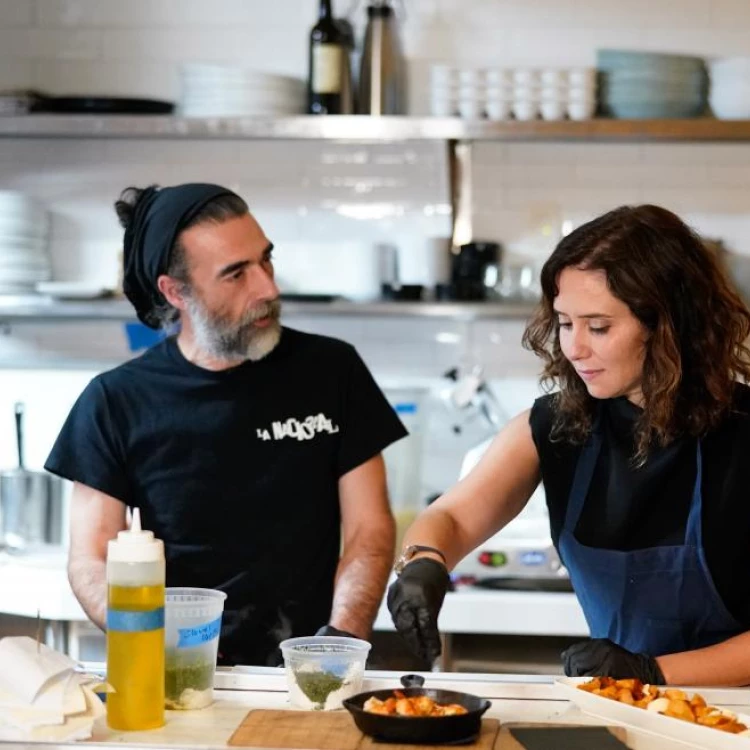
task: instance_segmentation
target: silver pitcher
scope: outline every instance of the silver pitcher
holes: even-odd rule
[[[406,74],[397,31],[394,9],[387,0],[370,3],[367,9],[368,20],[364,40],[359,81],[359,110],[360,114],[381,115],[396,115],[405,114],[406,106]]]
[[[18,467],[0,472],[0,547],[19,551],[33,544],[63,544],[63,480],[45,471],[31,471],[26,469],[24,463],[23,422],[24,404],[16,403],[15,408]]]

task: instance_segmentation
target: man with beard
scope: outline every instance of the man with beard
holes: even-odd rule
[[[115,206],[124,229],[124,290],[142,323],[156,329],[179,321],[179,331],[141,356],[95,378],[77,401],[46,463],[47,470],[75,482],[72,502],[69,577],[74,593],[92,621],[106,628],[106,543],[126,526],[126,507],[140,508],[143,526],[165,541],[168,586],[212,587],[228,593],[219,649],[222,664],[278,664],[278,642],[289,636],[350,634],[367,639],[381,599],[394,555],[394,526],[388,503],[382,450],[407,433],[353,347],[343,342],[282,327],[272,261],[272,245],[239,196],[217,185],[191,184],[165,188],[126,189]]]

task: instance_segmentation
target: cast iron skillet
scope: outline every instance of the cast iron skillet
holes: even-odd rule
[[[417,675],[407,675],[401,678],[405,697],[427,696],[441,704],[458,704],[465,707],[469,713],[454,716],[434,717],[409,717],[380,715],[363,711],[363,705],[371,696],[383,700],[393,696],[393,689],[378,690],[357,694],[343,701],[343,706],[351,713],[358,728],[364,733],[379,741],[412,744],[451,744],[468,743],[477,737],[481,728],[481,718],[491,705],[489,701],[470,694],[449,690],[423,688],[424,679]]]

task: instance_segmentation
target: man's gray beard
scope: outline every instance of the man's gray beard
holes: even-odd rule
[[[279,321],[281,304],[277,299],[247,312],[238,322],[231,322],[208,312],[202,302],[193,296],[186,296],[185,301],[192,326],[196,345],[203,354],[214,359],[235,361],[260,360],[269,354],[278,344],[281,336],[281,326]],[[254,321],[268,316],[274,320],[267,326],[262,328],[254,327]]]

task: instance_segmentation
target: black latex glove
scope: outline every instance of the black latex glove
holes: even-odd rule
[[[335,637],[358,638],[358,636],[346,631],[340,630],[330,625],[325,625],[318,630],[315,634],[317,636],[331,636]]]
[[[633,653],[606,639],[593,639],[572,645],[562,653],[565,675],[570,676],[607,676],[616,679],[637,678],[646,684],[661,685],[666,684],[665,678],[655,659],[645,654]]]
[[[441,653],[441,647],[437,624],[437,620],[450,580],[446,567],[435,560],[428,558],[420,558],[407,564],[398,578],[389,588],[387,596],[387,604],[396,628],[414,653],[431,664]]]

